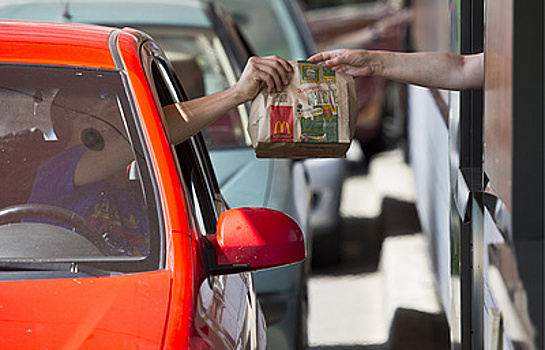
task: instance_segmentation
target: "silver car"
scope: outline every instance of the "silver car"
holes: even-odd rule
[[[289,60],[304,60],[316,52],[316,47],[310,31],[296,0],[218,0],[237,22],[248,39],[260,56],[277,55]],[[305,166],[309,173],[312,194],[310,227],[313,247],[311,260],[314,266],[332,265],[340,261],[340,203],[343,183],[346,176],[348,163],[346,159],[331,158],[329,159],[309,159],[304,161]]]

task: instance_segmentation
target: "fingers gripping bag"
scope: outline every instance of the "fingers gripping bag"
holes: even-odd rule
[[[345,157],[354,133],[357,116],[357,104],[354,81],[351,76],[304,61],[289,61],[293,68],[289,83],[282,91],[269,93],[263,88],[251,103],[248,129],[257,158],[306,158]]]

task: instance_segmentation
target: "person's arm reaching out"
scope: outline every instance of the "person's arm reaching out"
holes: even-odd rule
[[[166,106],[163,109],[172,141],[177,144],[182,142],[195,134],[233,108],[254,98],[262,87],[266,86],[269,92],[282,90],[284,85],[288,84],[288,76],[292,66],[285,60],[275,56],[269,57],[253,57],[249,59],[240,78],[235,85],[227,89],[211,95]],[[89,151],[84,154],[76,166],[74,178],[74,185],[80,186],[104,179],[124,168],[133,160],[132,150],[126,140],[120,137],[114,137],[107,140],[101,152]]]
[[[478,89],[484,87],[484,54],[462,55],[444,52],[429,52],[407,53],[383,51],[340,49],[319,53],[309,58],[310,62],[322,64],[326,67],[357,77],[364,76],[376,76],[395,81],[434,88],[453,90]]]
[[[267,86],[268,91],[281,91],[284,85],[288,84],[288,75],[291,70],[290,64],[285,60],[275,56],[269,57],[254,57],[250,58],[238,82],[230,88],[214,94],[164,107],[163,109],[165,113],[169,130],[174,143],[180,143],[198,132],[234,107],[251,100],[256,96],[263,85]]]

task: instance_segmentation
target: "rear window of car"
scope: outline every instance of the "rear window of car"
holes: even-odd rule
[[[128,97],[118,72],[28,65],[0,65],[0,267],[10,262],[22,263],[26,262],[41,263],[80,262],[95,263],[101,268],[117,271],[139,271],[157,268],[159,239],[150,184],[142,177],[147,175],[143,148],[138,139]]]

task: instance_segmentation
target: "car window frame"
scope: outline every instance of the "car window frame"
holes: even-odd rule
[[[188,192],[193,218],[198,225],[198,230],[202,236],[216,234],[217,222],[220,214],[226,209],[204,141],[202,134],[198,134],[175,146],[170,139],[173,150],[173,155],[179,171],[179,179]],[[143,49],[150,55],[147,64],[149,78],[158,99],[158,104],[162,107],[169,104],[187,101],[188,97],[184,90],[174,69],[160,48],[155,44],[149,42],[143,45]],[[164,127],[167,122],[163,121]]]

